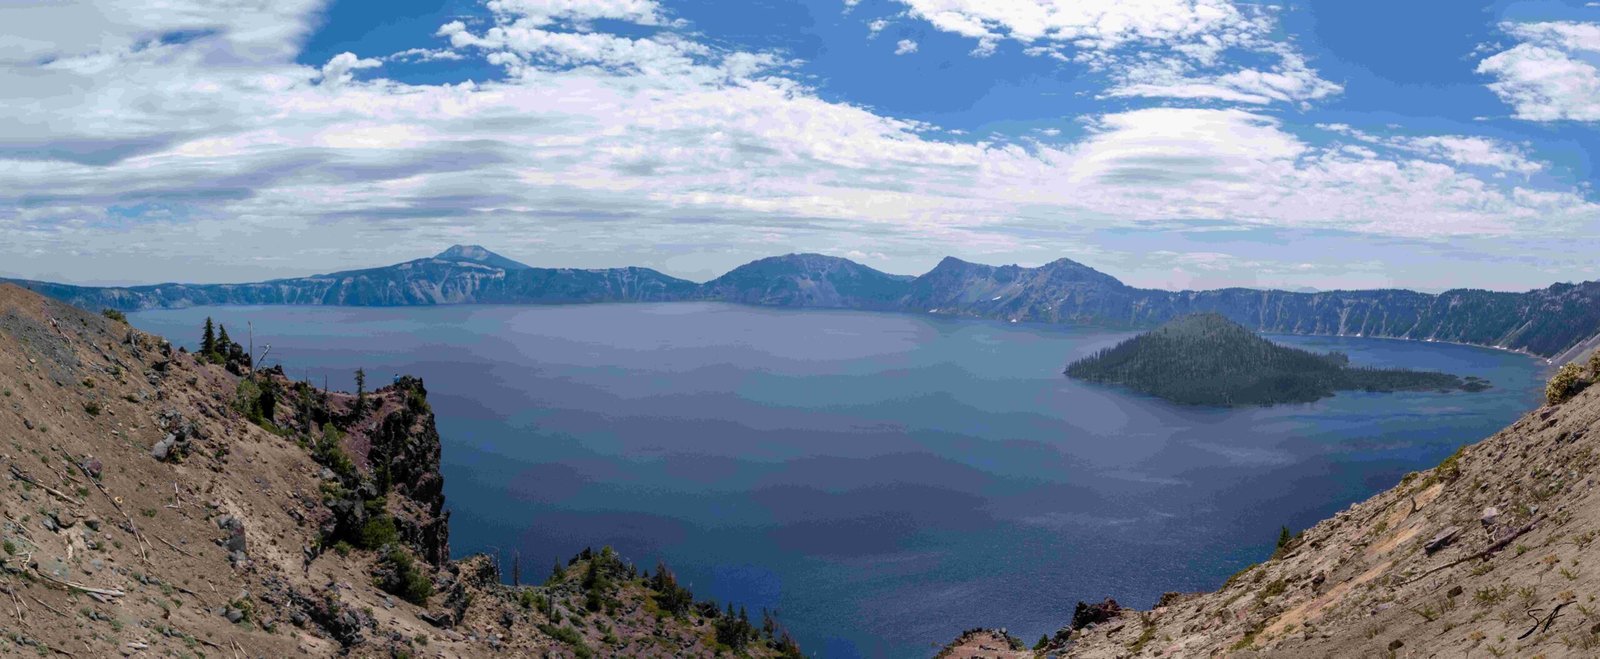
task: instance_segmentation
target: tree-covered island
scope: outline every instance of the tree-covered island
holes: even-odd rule
[[[1485,380],[1436,372],[1352,366],[1347,354],[1336,352],[1322,354],[1279,345],[1216,313],[1203,313],[1182,317],[1069,365],[1065,371],[1066,376],[1095,383],[1118,385],[1180,404],[1210,406],[1234,406],[1313,402],[1342,391],[1394,392],[1399,391],[1482,391],[1491,385]]]

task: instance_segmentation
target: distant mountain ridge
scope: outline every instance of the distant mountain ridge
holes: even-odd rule
[[[1023,322],[1072,323],[1119,329],[1145,329],[1194,312],[1216,312],[1257,332],[1312,335],[1346,335],[1460,343],[1521,351],[1563,363],[1600,344],[1600,282],[1561,284],[1521,293],[1461,289],[1435,295],[1404,290],[1298,292],[1236,288],[1201,291],[1171,291],[1135,288],[1085,265],[1064,258],[1038,267],[983,265],[950,257],[917,278],[889,274],[847,259],[817,254],[792,254],[756,260],[702,285],[646,268],[581,269],[532,267],[475,245],[455,245],[437,255],[389,266],[246,284],[162,284],[128,287],[88,287],[20,280],[14,282],[82,307],[131,310],[209,305],[277,305],[420,306],[447,304],[546,304],[715,300],[764,306],[918,312]]]

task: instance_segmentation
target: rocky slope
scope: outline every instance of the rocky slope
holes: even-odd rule
[[[1036,268],[979,265],[948,257],[927,274],[913,278],[887,274],[845,259],[812,254],[796,254],[759,260],[702,285],[643,268],[596,270],[532,268],[479,247],[457,245],[436,256],[385,267],[257,283],[205,285],[175,284],[129,287],[83,287],[41,282],[17,283],[85,308],[137,309],[230,304],[289,304],[387,306],[477,303],[526,304],[716,300],[771,306],[905,311],[1017,321],[1084,324],[1123,329],[1145,329],[1188,314],[1213,311],[1261,333],[1348,335],[1462,343],[1522,351],[1564,363],[1600,343],[1600,282],[1561,284],[1522,293],[1456,290],[1436,295],[1400,290],[1340,291],[1310,293],[1236,288],[1206,291],[1169,291],[1134,288],[1080,263],[1062,259]]]
[[[251,372],[239,363],[210,364],[117,321],[76,309],[10,285],[0,287],[0,477],[5,479],[0,525],[0,654],[84,656],[564,656],[710,656],[736,648],[755,657],[798,655],[775,623],[732,616],[713,603],[697,602],[662,568],[645,573],[608,551],[586,552],[539,586],[504,586],[494,562],[481,555],[452,561],[438,464],[441,447],[422,382],[410,378],[368,393],[325,392],[272,371]]]
[[[1036,648],[1040,656],[1091,657],[1592,657],[1600,654],[1600,473],[1600,387],[1590,387],[1566,401],[1536,410],[1494,436],[1463,449],[1434,469],[1408,475],[1398,485],[1284,541],[1276,554],[1232,577],[1215,593],[1166,595],[1150,612],[1125,609],[1112,602],[1079,605],[1074,619]]]

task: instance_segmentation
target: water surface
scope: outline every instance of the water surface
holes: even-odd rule
[[[372,382],[403,372],[425,378],[445,442],[443,463],[455,554],[520,551],[525,574],[541,579],[551,564],[590,546],[611,545],[646,568],[663,558],[700,595],[774,610],[809,652],[831,657],[922,657],[969,626],[1006,626],[1030,641],[1065,624],[1076,601],[1108,597],[1146,608],[1164,591],[1206,590],[1269,553],[1280,525],[1301,529],[1505,426],[1537,401],[1543,365],[1522,355],[1470,347],[1373,339],[1271,337],[1290,346],[1348,352],[1355,364],[1433,369],[1490,379],[1496,388],[1484,393],[1342,394],[1315,404],[1231,410],[1195,409],[1067,380],[1059,374],[1064,364],[1129,336],[1099,331],[894,314],[773,310],[708,303],[638,305],[397,308],[237,307],[142,312],[129,316],[136,325],[192,347],[208,314],[242,340],[247,320],[291,375],[350,388],[352,370],[364,366]]]

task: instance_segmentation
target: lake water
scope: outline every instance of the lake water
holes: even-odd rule
[[[774,610],[808,652],[830,657],[924,657],[969,626],[1006,626],[1029,642],[1066,624],[1077,601],[1111,597],[1145,608],[1164,592],[1214,589],[1232,572],[1269,554],[1280,524],[1298,530],[1397,482],[1405,472],[1434,465],[1461,444],[1490,435],[1536,404],[1545,367],[1527,356],[1470,347],[1355,338],[1272,337],[1291,346],[1348,352],[1356,364],[1433,369],[1488,378],[1496,387],[1484,393],[1343,394],[1316,404],[1233,410],[1194,409],[1066,380],[1063,364],[1129,336],[1079,329],[893,314],[775,310],[707,303],[635,305],[397,308],[238,307],[140,312],[132,323],[192,347],[208,314],[243,340],[247,320],[291,375],[352,388],[352,370],[362,366],[376,383],[402,372],[425,378],[444,440],[443,465],[455,553],[521,551],[528,580],[542,580],[550,565],[585,548],[609,544],[645,568],[662,558],[700,595]]]

